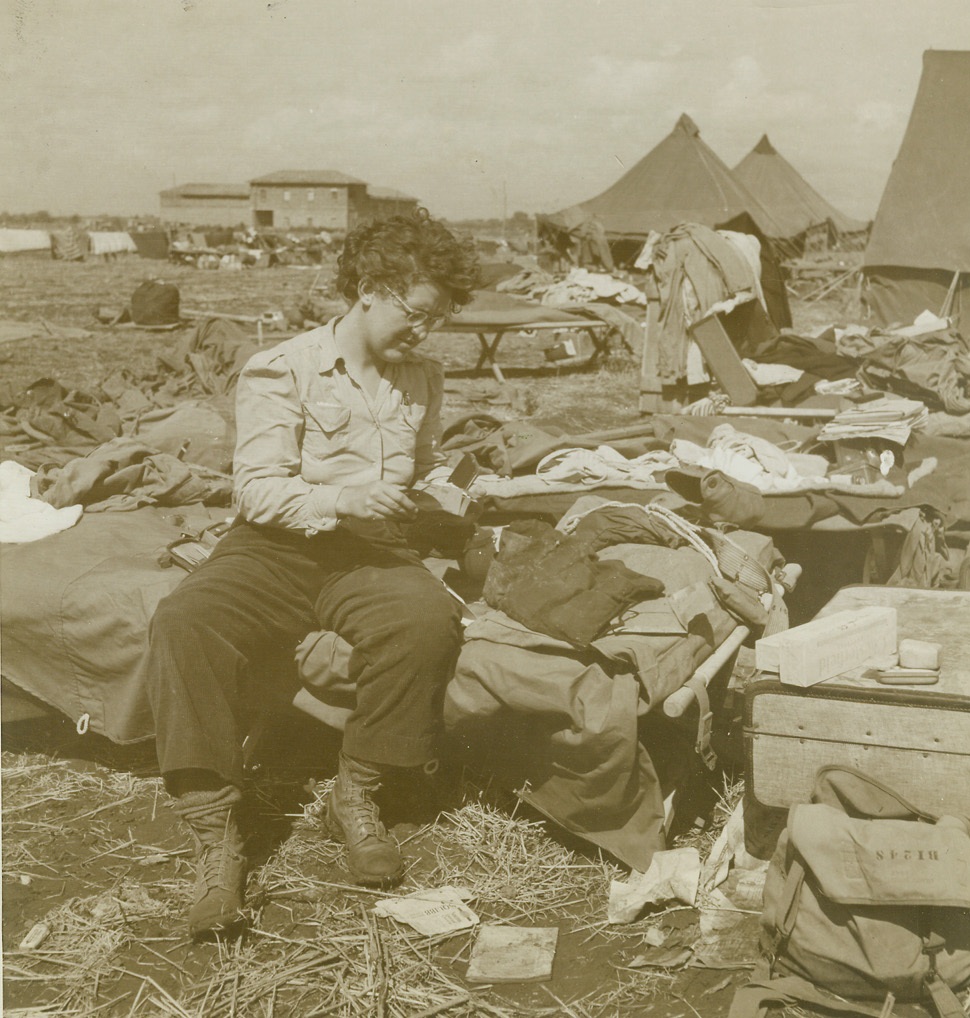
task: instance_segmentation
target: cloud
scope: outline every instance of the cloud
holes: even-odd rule
[[[714,94],[713,110],[718,120],[736,120],[747,122],[756,119],[774,121],[815,116],[819,105],[813,101],[812,93],[807,88],[784,88],[764,70],[759,61],[753,55],[741,55],[731,62],[724,80],[717,83],[712,90]]]
[[[655,95],[673,81],[676,72],[668,62],[641,58],[637,59],[615,60],[603,54],[594,54],[587,61],[581,76],[581,93],[590,105],[607,105],[623,108],[639,104]]]
[[[898,104],[883,100],[872,100],[858,104],[855,109],[855,122],[859,128],[867,131],[884,132],[898,130],[901,121],[904,121],[908,113],[908,108],[901,108]]]
[[[439,46],[436,56],[427,69],[427,73],[434,77],[445,78],[460,77],[466,80],[472,77],[486,75],[501,62],[499,41],[494,35],[481,32],[473,32],[458,41],[448,39]]]

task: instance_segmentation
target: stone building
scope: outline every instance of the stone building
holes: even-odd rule
[[[246,183],[233,184],[188,183],[160,192],[160,216],[163,222],[204,227],[248,227],[252,222],[250,187]]]
[[[363,220],[409,212],[418,206],[418,200],[393,189],[372,187],[363,181],[338,171],[326,170],[283,170],[255,178],[244,185],[188,184],[160,192],[161,218],[165,223],[198,226],[250,226],[274,229],[322,230],[344,233]]]
[[[254,227],[307,228],[341,231],[350,230],[368,211],[367,183],[339,171],[325,170],[282,170],[250,180]]]

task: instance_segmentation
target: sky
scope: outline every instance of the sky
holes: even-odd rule
[[[419,197],[433,213],[455,219],[553,211],[600,194],[670,132],[681,112],[690,114],[705,141],[733,167],[763,134],[832,204],[857,217],[873,216],[913,105],[924,49],[970,49],[970,0],[342,0],[0,0],[0,212],[158,214],[158,190],[187,182],[240,182],[280,169],[333,169]]]

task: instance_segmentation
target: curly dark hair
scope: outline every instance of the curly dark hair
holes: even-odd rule
[[[348,234],[338,261],[336,288],[351,304],[357,300],[359,283],[364,279],[402,293],[421,282],[433,282],[447,293],[455,310],[469,303],[478,278],[479,265],[473,242],[456,236],[420,206],[412,215],[399,215],[359,226]]]

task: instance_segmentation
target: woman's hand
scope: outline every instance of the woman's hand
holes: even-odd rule
[[[367,484],[343,487],[336,501],[336,510],[338,518],[352,518],[364,520],[390,519],[413,516],[417,510],[415,504],[405,495],[405,489],[398,485],[381,480]]]

